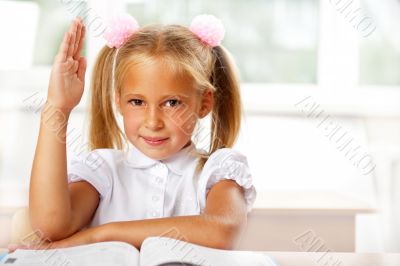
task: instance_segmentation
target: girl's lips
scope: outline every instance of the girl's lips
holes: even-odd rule
[[[154,146],[163,144],[164,142],[168,140],[168,138],[156,138],[142,137],[145,141],[147,143]]]
[[[144,139],[151,141],[158,141],[167,139],[168,138],[153,137],[147,137],[143,136]]]

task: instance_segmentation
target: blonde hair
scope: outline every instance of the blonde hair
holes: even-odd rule
[[[205,154],[200,154],[196,171],[200,171],[211,154],[218,149],[233,146],[239,133],[242,113],[240,95],[239,84],[234,63],[226,49],[221,46],[210,47],[202,43],[188,28],[178,25],[152,25],[143,27],[129,38],[116,55],[116,49],[105,46],[101,50],[97,57],[93,71],[91,86],[91,100],[89,118],[89,150],[105,148],[123,149],[127,141],[122,131],[119,127],[115,115],[114,96],[112,76],[113,59],[115,55],[115,90],[120,93],[126,71],[133,65],[141,64],[149,60],[163,60],[175,71],[188,75],[193,79],[195,87],[199,92],[209,89],[214,90],[214,104],[211,117],[211,130],[209,151]]]

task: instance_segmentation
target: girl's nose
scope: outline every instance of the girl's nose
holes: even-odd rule
[[[162,128],[164,127],[164,123],[162,117],[162,109],[161,111],[159,107],[148,107],[146,114],[145,124],[146,128],[153,130],[157,130]]]

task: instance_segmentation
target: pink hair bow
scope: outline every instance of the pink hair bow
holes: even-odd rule
[[[193,33],[201,39],[201,41],[213,47],[220,45],[223,39],[225,34],[225,30],[221,20],[212,15],[202,14],[204,15],[199,15],[194,18],[189,28]]]
[[[103,35],[105,39],[107,44],[110,48],[114,47],[118,49],[127,41],[127,39],[139,29],[139,25],[135,18],[127,14],[122,15],[122,16],[112,19]]]
[[[212,15],[203,14],[197,16],[193,19],[189,29],[192,32],[204,43],[212,47],[220,45],[223,39],[225,34],[225,30],[221,20]],[[106,30],[103,35],[106,41],[107,45],[111,48],[120,48],[127,40],[127,39],[139,29],[139,25],[135,18],[134,18],[128,14],[119,17],[111,20]]]

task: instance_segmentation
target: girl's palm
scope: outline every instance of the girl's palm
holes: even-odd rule
[[[82,50],[84,37],[85,37],[85,27],[81,19],[77,18],[71,25],[69,29],[65,34],[52,68],[49,86],[48,97],[48,102],[54,107],[66,109],[72,109],[78,104],[82,96],[84,89],[86,65],[86,59],[80,55]]]

